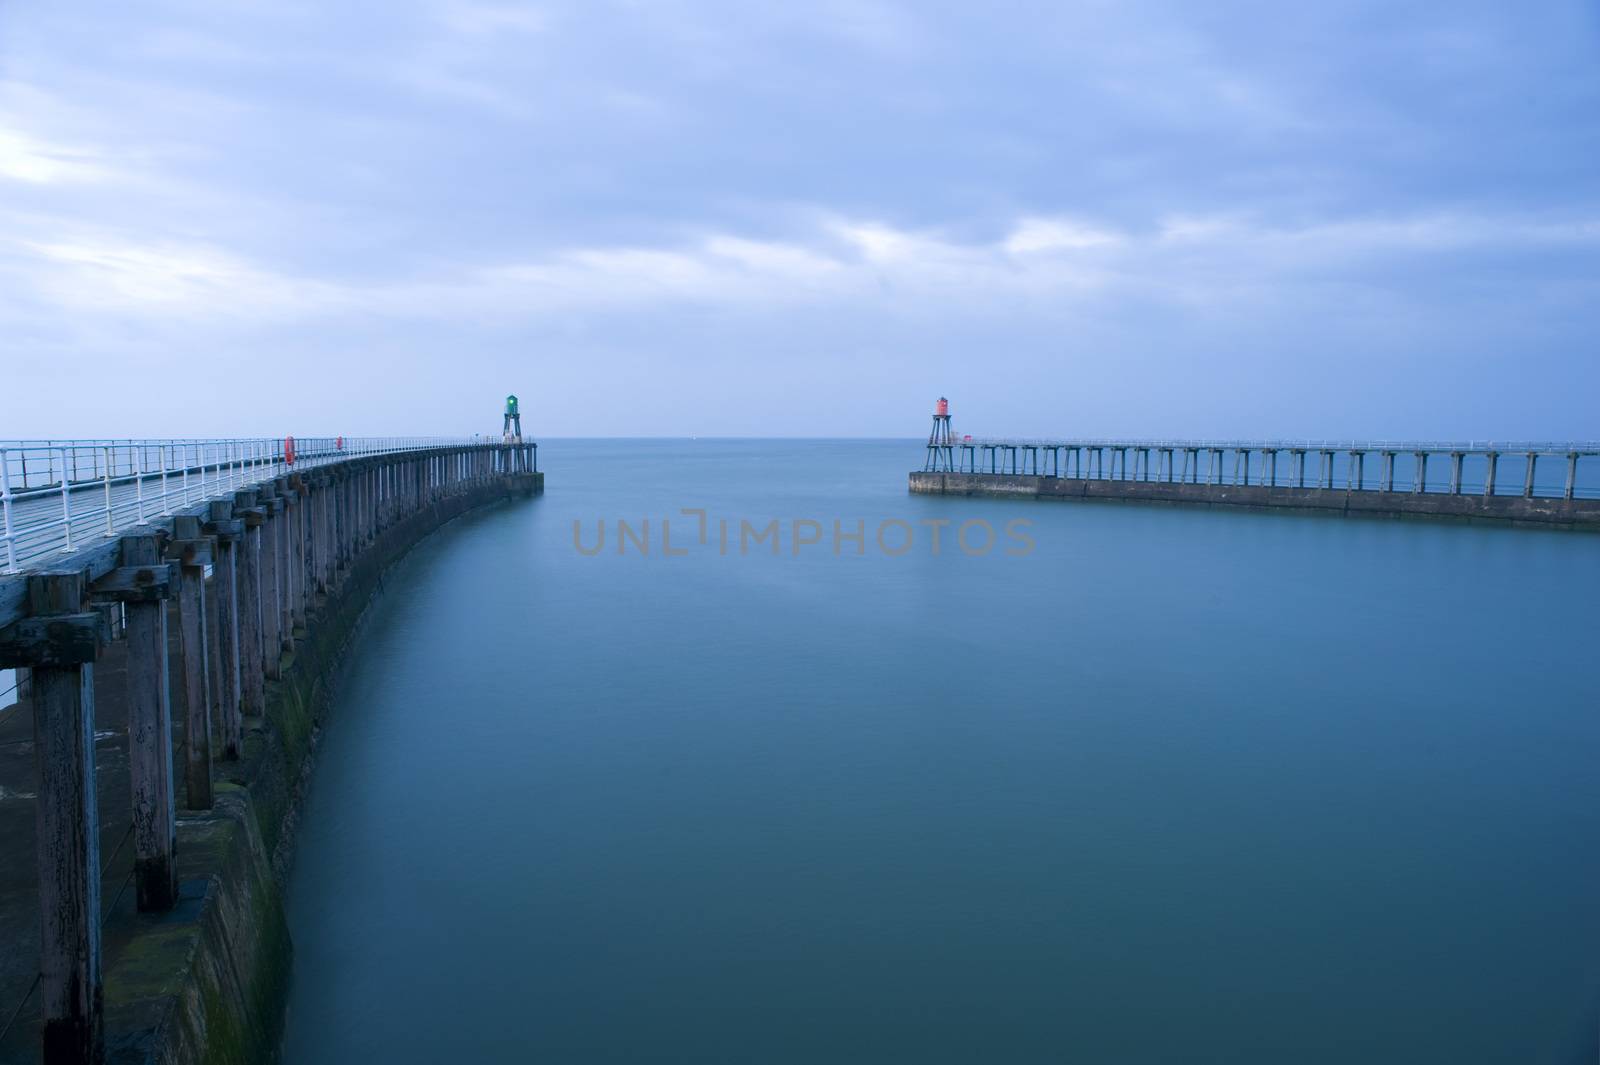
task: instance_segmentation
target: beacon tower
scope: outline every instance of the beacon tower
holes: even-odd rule
[[[954,472],[955,468],[950,414],[948,399],[940,396],[933,415],[932,428],[927,447],[925,471]]]
[[[507,396],[504,414],[503,435],[503,443],[522,443],[522,438],[518,398],[513,394]]]

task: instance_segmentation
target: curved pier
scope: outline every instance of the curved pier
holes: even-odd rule
[[[252,1062],[269,1060],[277,1044],[291,950],[278,884],[327,682],[387,566],[444,523],[474,508],[543,490],[531,443],[481,445],[411,442],[358,455],[322,454],[314,468],[289,469],[283,457],[207,481],[203,463],[180,503],[164,492],[160,514],[119,521],[118,495],[141,497],[155,475],[139,470],[116,485],[103,471],[106,528],[90,546],[24,557],[24,572],[0,577],[0,668],[18,669],[20,700],[0,713],[0,841],[7,859],[0,874],[0,936],[38,949],[13,951],[0,962],[0,1059],[22,1062]],[[69,509],[78,486],[65,479],[55,490]]]

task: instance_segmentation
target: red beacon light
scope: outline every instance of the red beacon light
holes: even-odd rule
[[[947,398],[941,397],[938,401],[936,407],[936,414],[941,417],[947,417],[949,414],[949,404]]]

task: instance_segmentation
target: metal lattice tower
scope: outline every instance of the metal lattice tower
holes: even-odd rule
[[[926,471],[945,472],[954,472],[955,466],[951,421],[948,399],[940,396],[933,416],[932,427],[927,447]]]

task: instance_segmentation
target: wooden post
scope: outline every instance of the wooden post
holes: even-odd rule
[[[260,716],[264,709],[263,593],[261,563],[262,527],[265,521],[265,510],[255,506],[256,493],[250,489],[235,494],[235,514],[244,521],[245,533],[237,569],[237,583],[240,649],[241,713],[243,717]]]
[[[280,480],[278,487],[281,512],[278,523],[276,570],[278,574],[279,594],[279,615],[278,620],[279,654],[291,653],[294,647],[293,632],[293,607],[295,592],[294,584],[293,543],[297,536],[297,512],[296,493]]]
[[[212,540],[200,537],[200,523],[196,517],[181,515],[174,519],[174,531],[179,538],[169,547],[168,554],[180,563],[180,580],[178,594],[180,673],[182,681],[185,747],[185,805],[192,810],[211,810],[213,803],[211,774],[212,766],[209,685],[210,660],[204,574],[205,566],[215,558]]]
[[[310,547],[312,551],[312,592],[320,594],[326,591],[326,581],[323,573],[328,565],[328,545],[326,541],[326,527],[328,523],[328,479],[324,473],[318,473],[314,488],[314,500],[310,517]]]
[[[324,472],[318,479],[318,517],[316,537],[317,553],[318,590],[324,594],[330,590],[334,563],[333,554],[333,480]]]
[[[92,590],[93,599],[123,603],[126,621],[126,689],[137,905],[140,912],[166,912],[178,899],[175,859],[176,835],[168,649],[167,606],[173,583],[170,563],[163,558],[165,534],[151,532],[121,538],[121,568],[111,571]]]
[[[330,552],[330,563],[334,568],[335,574],[346,565],[348,556],[348,478],[339,470],[333,474],[334,479],[331,486],[330,499],[332,506],[332,548]]]
[[[309,501],[302,476],[295,475],[291,480],[293,498],[291,502],[291,524],[292,534],[290,542],[291,602],[290,623],[291,641],[294,627],[304,625],[307,603],[306,557],[306,517]]]
[[[279,552],[278,541],[282,534],[282,502],[273,494],[262,500],[263,518],[261,549],[262,616],[263,669],[265,677],[275,679],[279,676],[281,653],[281,575],[278,563]],[[274,492],[271,485],[263,487],[263,492]]]
[[[217,538],[217,551],[213,567],[220,673],[217,730],[221,740],[223,757],[231,760],[239,757],[242,740],[242,686],[238,565],[239,548],[243,540],[243,523],[232,515],[232,504],[227,501],[213,501],[210,505],[211,520],[203,526],[204,532]]]
[[[85,573],[75,571],[35,573],[27,578],[30,616],[0,631],[0,667],[26,666],[31,670],[35,774],[37,867],[41,912],[40,995],[43,1065],[97,1065],[104,1059],[103,994],[101,964],[99,827],[95,788],[93,668],[102,629],[101,615],[88,609]]]

